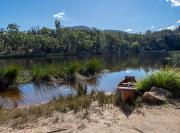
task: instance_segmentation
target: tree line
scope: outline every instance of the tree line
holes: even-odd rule
[[[165,30],[152,32],[148,31],[144,33],[139,33],[133,34],[120,31],[106,30],[101,30],[94,28],[89,28],[84,26],[74,27],[62,27],[60,20],[55,20],[55,29],[51,29],[46,27],[41,28],[37,27],[33,27],[26,31],[20,31],[18,25],[14,23],[9,25],[5,28],[0,28],[0,55],[7,54],[19,54],[21,55],[36,54],[86,54],[112,52],[112,53],[119,52],[121,53],[136,52],[136,53],[146,51],[157,51],[180,50],[180,26],[175,30]]]

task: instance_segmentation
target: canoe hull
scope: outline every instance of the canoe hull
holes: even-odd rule
[[[137,95],[137,94],[136,90],[134,86],[134,82],[136,82],[136,81],[135,77],[125,76],[125,79],[118,84],[117,89],[117,90],[120,95],[121,101],[124,103],[130,102],[134,101]]]
[[[137,94],[136,90],[134,89],[124,89],[118,88],[117,90],[120,95],[121,101],[124,103],[130,102],[134,100],[136,98]]]

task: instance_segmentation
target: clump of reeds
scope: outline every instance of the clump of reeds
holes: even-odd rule
[[[15,85],[16,84],[16,80],[18,75],[20,71],[19,66],[15,65],[11,65],[6,67],[1,67],[0,70],[0,89],[1,91],[10,87],[11,86]]]
[[[66,82],[68,82],[72,83],[76,81],[76,78],[75,73],[78,72],[79,68],[80,70],[81,65],[77,62],[73,62],[71,63],[70,63],[64,67],[64,78]]]
[[[88,63],[82,64],[78,63],[80,62],[75,62],[69,63],[65,65],[66,64],[54,64],[42,66],[43,65],[38,65],[33,66],[32,71],[32,80],[36,82],[42,82],[50,81],[51,77],[57,78],[61,78],[66,83],[74,83],[76,80],[76,73],[79,73],[85,76],[95,75],[95,73],[99,72],[101,69],[101,64],[98,60],[94,59],[92,61],[91,59]]]
[[[102,68],[102,64],[99,60],[95,59],[91,59],[90,61],[83,66],[84,67],[79,70],[80,74],[84,75],[85,76],[94,76],[98,71],[99,73]]]
[[[32,71],[32,80],[36,82],[49,81],[50,81],[50,77],[51,73],[50,72],[49,67],[41,66],[33,66]]]

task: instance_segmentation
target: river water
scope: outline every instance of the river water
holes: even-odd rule
[[[126,76],[135,76],[137,80],[138,80],[149,74],[162,68],[168,65],[173,66],[180,67],[180,52],[171,52],[167,53],[148,53],[140,54],[118,55],[119,54],[114,55],[110,54],[103,55],[89,56],[77,56],[59,57],[37,58],[5,59],[0,59],[1,66],[5,66],[13,63],[16,64],[20,64],[26,68],[24,69],[31,69],[32,66],[39,64],[44,65],[54,63],[67,63],[78,60],[82,63],[92,58],[96,58],[100,60],[103,64],[105,69],[103,73],[101,74],[90,83],[84,83],[87,84],[88,91],[93,90],[91,89],[101,90],[107,93],[114,92],[118,83]],[[0,105],[2,106],[11,107],[31,105],[45,103],[51,100],[56,97],[63,95],[68,95],[74,93],[74,87],[70,86],[61,86],[57,85],[51,86],[44,85],[38,86],[32,83],[24,84],[20,85],[18,89],[15,89],[12,93],[12,91],[1,93],[0,100]]]

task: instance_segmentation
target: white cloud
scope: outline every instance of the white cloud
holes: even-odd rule
[[[53,16],[55,19],[64,20],[65,18],[65,12],[63,11],[58,13],[53,15]]]
[[[180,6],[180,0],[166,0],[167,2],[171,2],[172,4],[172,6]]]
[[[173,25],[168,27],[165,29],[171,30],[175,30],[179,27],[177,25]]]
[[[159,29],[159,31],[167,29],[168,30],[176,30],[178,27],[178,25],[174,25],[164,28]]]
[[[177,20],[176,23],[180,23],[180,20]]]
[[[134,30],[130,29],[127,29],[126,32],[132,32]]]

